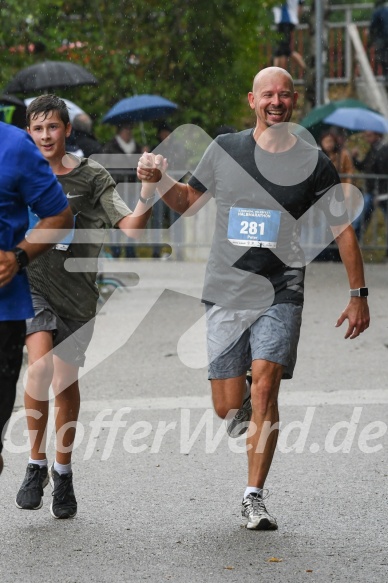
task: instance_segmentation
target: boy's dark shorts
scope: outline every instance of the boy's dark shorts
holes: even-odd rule
[[[77,367],[83,367],[85,362],[85,353],[91,340],[93,333],[95,318],[87,322],[82,322],[68,319],[58,316],[54,310],[43,296],[32,292],[32,298],[35,314],[34,318],[26,320],[26,336],[41,331],[51,331],[53,335],[54,354],[67,363]]]

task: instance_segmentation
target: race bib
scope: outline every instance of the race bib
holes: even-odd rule
[[[232,207],[229,212],[228,233],[228,240],[233,244],[239,246],[271,248],[276,248],[277,244],[281,217],[281,211],[262,209]]]

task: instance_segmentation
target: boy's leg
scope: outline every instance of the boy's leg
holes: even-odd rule
[[[64,361],[58,357],[54,355],[54,368],[53,387],[55,398],[55,421],[57,438],[56,453],[56,460],[58,464],[66,465],[71,463],[72,449],[75,437],[76,429],[80,406],[80,397],[78,379],[78,375],[79,367],[74,366]]]
[[[73,476],[71,468],[71,459],[80,405],[80,398],[78,380],[78,367],[70,364],[55,355],[54,360],[54,367],[53,388],[55,396],[56,451],[55,461],[49,471],[53,492],[53,497],[50,509],[52,516],[57,519],[64,519],[73,518],[77,512],[77,503],[73,486]]]
[[[41,331],[26,336],[26,344],[28,355],[28,373],[26,386],[24,395],[24,399],[31,450],[31,458],[34,460],[42,460],[46,459],[46,433],[49,407],[48,394],[53,375],[53,357],[52,350],[53,346],[52,331]]]
[[[24,398],[31,450],[31,459],[27,466],[26,474],[16,498],[16,506],[21,509],[34,510],[41,508],[43,501],[43,488],[48,484],[48,474],[46,454],[46,436],[48,413],[48,391],[51,383],[53,372],[53,366],[52,351],[53,343],[51,331],[40,331],[27,335],[26,340],[29,368]]]

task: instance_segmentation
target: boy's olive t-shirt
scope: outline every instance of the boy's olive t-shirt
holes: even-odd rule
[[[56,176],[61,184],[75,218],[75,229],[73,239],[67,250],[52,249],[34,261],[28,268],[28,274],[31,290],[45,297],[57,314],[64,318],[84,322],[94,317],[99,293],[96,281],[99,254],[104,241],[105,229],[115,227],[120,220],[132,212],[120,197],[115,189],[115,184],[109,173],[101,166],[95,162],[82,158],[79,165],[67,174]]]

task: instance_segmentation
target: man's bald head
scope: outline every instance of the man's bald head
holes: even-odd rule
[[[263,81],[267,81],[268,79],[280,76],[284,76],[288,81],[290,90],[294,93],[294,85],[292,76],[285,69],[278,67],[268,67],[261,70],[254,78],[253,83],[253,87],[252,91],[255,93],[258,89]]]

